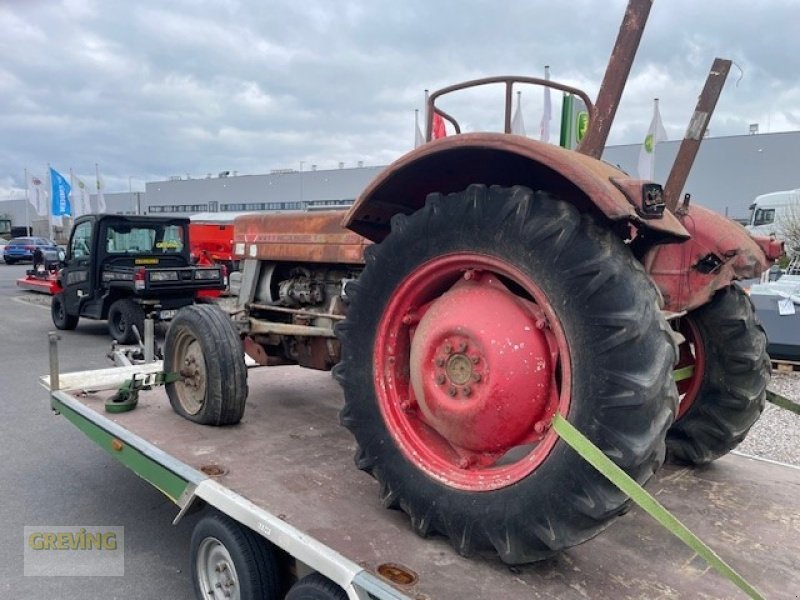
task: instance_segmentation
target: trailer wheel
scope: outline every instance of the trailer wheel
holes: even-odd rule
[[[220,600],[235,598],[239,600],[279,600],[281,590],[281,581],[278,560],[275,551],[269,543],[249,529],[220,513],[212,512],[201,519],[195,526],[191,539],[191,561],[195,594],[197,598]]]
[[[110,335],[121,344],[133,344],[137,342],[140,337],[143,337],[145,315],[142,307],[130,299],[124,298],[115,301],[111,305],[108,312],[108,326]],[[138,338],[134,330],[134,325],[139,333]]]
[[[290,590],[285,599],[286,600],[347,600],[347,593],[340,587],[330,580],[319,573],[313,573],[298,581]]]
[[[732,285],[717,292],[710,302],[682,318],[679,329],[687,341],[681,345],[678,367],[694,367],[691,377],[679,382],[680,402],[678,416],[667,437],[668,454],[672,461],[699,465],[706,464],[726,454],[743,440],[764,409],[767,385],[770,377],[770,362],[766,351],[767,341],[764,330],[756,318],[750,299],[740,287]]]
[[[170,324],[165,340],[164,371],[179,373],[182,377],[177,381],[166,386],[171,405],[178,414],[194,422],[215,426],[236,424],[242,419],[247,393],[247,374],[243,356],[242,343],[229,317],[216,306],[203,304],[185,307],[180,310]]]
[[[495,550],[506,563],[533,562],[593,537],[630,505],[628,498],[560,440],[549,424],[558,411],[633,478],[643,484],[664,461],[664,438],[677,406],[677,391],[671,376],[676,352],[668,327],[659,310],[656,291],[644,271],[618,238],[567,202],[522,187],[506,188],[473,185],[462,193],[429,196],[425,207],[410,216],[394,216],[390,235],[367,251],[365,271],[347,290],[353,292],[347,320],[336,328],[343,345],[342,361],[334,373],[346,392],[341,421],[358,440],[357,465],[377,477],[383,504],[406,511],[417,534],[442,533],[462,555]]]
[[[51,316],[55,327],[60,330],[73,330],[77,327],[79,320],[79,316],[68,314],[63,293],[58,293],[53,296],[51,300]]]

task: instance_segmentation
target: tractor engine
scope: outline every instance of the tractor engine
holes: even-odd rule
[[[345,318],[347,311],[347,285],[358,277],[361,268],[354,265],[352,269],[345,265],[315,264],[259,263],[260,271],[252,302],[248,304],[247,321],[243,325],[248,335],[245,340],[245,348],[249,355],[261,364],[299,364],[306,367],[327,370],[339,361],[340,345],[333,332],[336,322]]]

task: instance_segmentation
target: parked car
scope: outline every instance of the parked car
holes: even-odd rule
[[[33,254],[37,248],[48,251],[57,251],[58,247],[54,241],[50,239],[41,237],[18,237],[10,240],[3,248],[3,256],[5,263],[11,265],[24,260],[33,261]]]

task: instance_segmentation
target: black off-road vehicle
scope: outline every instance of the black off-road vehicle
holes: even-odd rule
[[[194,303],[198,291],[225,289],[228,277],[223,266],[201,267],[191,265],[188,234],[189,220],[185,218],[109,215],[85,215],[77,219],[72,230],[63,267],[59,275],[60,288],[53,296],[51,307],[52,319],[57,329],[74,330],[80,318],[107,319],[110,333],[119,343],[128,344],[138,341],[134,326],[142,335],[145,316],[151,315],[157,319],[170,319],[179,308]]]

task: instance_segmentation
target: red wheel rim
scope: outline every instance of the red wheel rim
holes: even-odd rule
[[[677,386],[680,399],[676,420],[682,417],[693,404],[697,397],[703,379],[706,362],[704,347],[699,329],[690,317],[683,317],[678,330],[686,338],[679,348],[679,359],[676,371],[689,367],[693,368],[692,373],[689,377],[677,382]]]
[[[425,473],[451,487],[473,491],[497,490],[520,481],[538,468],[553,449],[558,437],[549,426],[556,412],[567,416],[570,402],[570,360],[567,339],[552,306],[540,288],[518,268],[492,257],[471,252],[440,256],[421,265],[401,282],[390,300],[378,324],[374,352],[374,382],[379,406],[387,427],[406,458]]]

